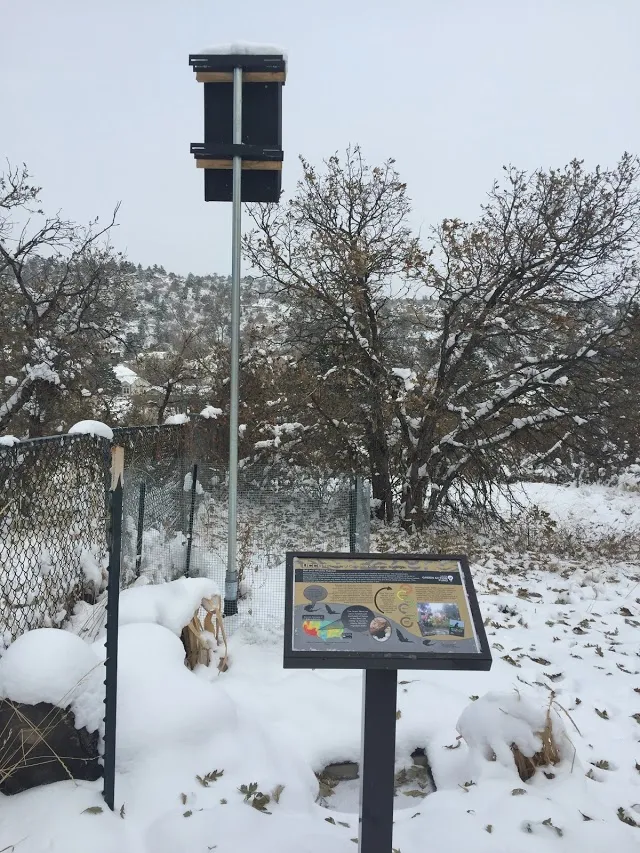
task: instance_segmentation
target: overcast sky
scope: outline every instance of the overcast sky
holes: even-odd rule
[[[80,221],[108,213],[119,200],[122,204],[115,242],[134,261],[183,273],[230,272],[230,204],[204,203],[202,177],[189,152],[189,143],[203,140],[203,94],[188,63],[188,55],[212,44],[242,41],[281,45],[289,54],[289,74],[283,97],[285,194],[292,192],[299,174],[298,154],[316,162],[351,143],[360,143],[370,164],[393,156],[413,198],[415,226],[425,229],[445,216],[474,217],[489,187],[506,162],[528,169],[560,165],[575,157],[610,166],[624,150],[640,150],[640,0],[304,0],[0,0],[0,153],[14,162],[25,161],[43,189],[44,204]]]

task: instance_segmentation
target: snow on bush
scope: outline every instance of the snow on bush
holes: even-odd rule
[[[547,731],[552,737],[552,741],[559,749],[558,758],[564,757],[561,753],[568,740],[562,721],[549,703],[542,704],[539,699],[528,698],[515,690],[509,693],[491,692],[472,703],[464,710],[457,723],[457,729],[472,751],[479,753],[485,760],[496,760],[505,767],[514,767],[514,747],[530,760],[545,747],[543,732]]]
[[[92,585],[95,592],[99,591],[103,583],[103,571],[99,561],[91,549],[87,548],[83,548],[80,555],[80,567],[86,582],[87,586]]]
[[[7,435],[3,436],[0,436],[0,446],[6,446],[11,447],[19,443],[20,439],[12,435]]]
[[[179,791],[187,792],[190,803],[196,800],[204,806],[207,788],[197,783],[196,774],[203,776],[215,769],[224,773],[211,787],[211,806],[219,806],[221,796],[243,805],[237,791],[240,785],[258,781],[262,790],[271,791],[278,785],[284,785],[292,805],[297,803],[309,810],[317,790],[317,783],[310,769],[297,757],[289,754],[284,740],[264,730],[256,710],[240,710],[216,672],[211,679],[197,675],[184,666],[184,649],[179,639],[164,626],[147,624],[130,624],[120,628],[119,641],[118,734],[117,770],[139,775],[130,797],[139,797],[159,815],[169,811],[182,822],[185,807],[180,808]],[[122,777],[120,796],[127,797],[129,783]],[[140,592],[148,594],[153,590],[146,586]]]
[[[165,584],[135,586],[121,593],[119,619],[120,625],[139,623],[153,623],[163,626],[178,636],[184,627],[189,623],[198,609],[203,598],[221,594],[219,588],[214,581],[204,578],[183,578]]]
[[[70,594],[73,588],[74,580],[58,562],[53,566],[49,549],[43,545],[33,536],[26,536],[19,540],[8,540],[11,547],[9,564],[0,568],[0,586],[2,593],[0,600],[0,622],[5,605],[8,610],[20,611],[27,624],[40,623],[48,627],[59,624],[67,613],[62,609],[58,609],[61,598],[55,599],[47,593],[50,586],[55,585],[63,593]]]
[[[183,491],[190,492],[192,488],[193,484],[193,476],[191,471],[188,471],[184,478],[183,485]],[[195,490],[196,488],[196,494],[200,495],[204,494],[204,489],[198,479],[196,479]]]
[[[186,414],[182,413],[178,413],[167,417],[164,422],[165,425],[182,425],[188,423],[190,419]]]
[[[617,486],[622,489],[635,492],[640,491],[640,464],[631,464],[625,468],[613,478],[611,485]]]
[[[206,419],[216,419],[223,414],[223,410],[210,405],[208,405],[200,412],[200,416]]]
[[[396,367],[391,370],[392,375],[403,382],[405,390],[409,391],[413,390],[416,386],[417,375],[414,371],[408,368],[400,368]]]
[[[70,708],[75,716],[75,723],[78,728],[86,727],[90,732],[101,729],[104,712],[104,671],[100,660],[91,647],[78,637],[66,631],[50,628],[42,628],[27,632],[10,645],[0,660],[0,698],[33,705],[45,702],[64,709]]]
[[[71,426],[68,431],[69,434],[85,434],[112,440],[114,435],[112,429],[107,425],[99,421],[93,420],[83,420]]]
[[[140,575],[154,582],[171,581],[183,575],[185,566],[187,538],[183,533],[179,532],[172,534],[164,529],[151,528],[143,532],[143,543]]]

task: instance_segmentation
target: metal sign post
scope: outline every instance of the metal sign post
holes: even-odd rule
[[[395,758],[397,690],[397,670],[368,669],[363,672],[362,743],[360,773],[361,781],[359,823],[359,852],[364,853],[390,853],[393,848],[393,814],[395,791]]]

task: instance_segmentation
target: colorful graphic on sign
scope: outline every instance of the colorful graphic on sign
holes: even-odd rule
[[[292,651],[415,653],[480,653],[480,648],[470,613],[461,566],[453,560],[401,559],[339,559],[295,556],[294,560]]]

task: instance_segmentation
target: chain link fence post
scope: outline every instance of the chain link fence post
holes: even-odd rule
[[[187,534],[187,544],[185,566],[185,576],[190,577],[191,556],[192,552],[194,520],[197,488],[198,464],[194,463],[191,476],[192,476],[190,495],[190,507]]]
[[[123,480],[125,457],[124,447],[114,446],[111,450],[110,514],[109,525],[109,568],[106,611],[105,711],[103,799],[112,812],[115,807],[115,773],[116,751],[117,709],[117,685],[120,577],[122,540]]]
[[[354,476],[351,480],[349,491],[349,549],[350,553],[356,553],[358,549],[357,535],[358,531],[358,478]]]
[[[138,516],[137,531],[136,550],[135,573],[136,579],[140,577],[141,566],[142,562],[143,539],[145,511],[146,483],[142,480],[139,487],[139,497]]]

